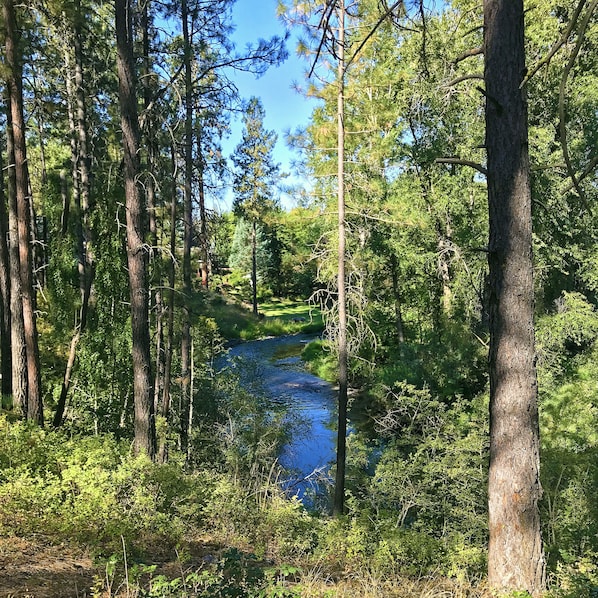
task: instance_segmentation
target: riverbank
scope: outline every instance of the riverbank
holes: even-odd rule
[[[306,300],[272,299],[259,305],[259,316],[253,314],[250,306],[227,296],[215,293],[207,293],[205,297],[206,309],[206,315],[214,319],[222,336],[228,341],[239,340],[253,340],[270,336],[278,336],[301,333],[306,334],[314,334],[323,330],[324,326],[323,318],[319,308],[311,304]]]

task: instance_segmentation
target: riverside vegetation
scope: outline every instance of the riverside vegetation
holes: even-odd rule
[[[448,402],[414,381],[421,373],[415,368],[410,381],[388,386],[383,379],[394,374],[383,368],[366,406],[373,428],[355,431],[349,438],[348,514],[335,520],[282,493],[275,457],[290,433],[283,415],[267,412],[263,398],[249,395],[230,374],[211,378],[209,387],[203,387],[202,422],[192,437],[191,460],[173,447],[168,464],[153,462],[131,452],[130,442],[118,432],[89,436],[76,431],[76,426],[54,431],[14,420],[10,414],[0,417],[0,535],[13,541],[29,539],[27,558],[40,559],[39,566],[47,571],[38,577],[30,574],[27,588],[36,588],[35,596],[67,595],[124,596],[487,596],[483,585],[487,534],[484,505],[488,406],[483,395],[473,401],[461,398]],[[593,393],[596,315],[578,296],[571,297],[576,314],[566,311],[541,321],[539,333],[545,363],[541,377],[566,378],[543,401],[542,431],[545,499],[542,506],[549,549],[553,597],[591,597],[598,580],[593,546],[596,528],[596,411],[577,398]],[[50,558],[45,562],[42,547],[57,544],[63,554],[87,554],[86,577],[80,566],[71,575],[53,576]],[[234,318],[239,326],[244,310],[217,300],[216,318]],[[585,349],[571,363],[559,357],[564,345],[576,342]],[[293,315],[302,307],[289,302],[286,316],[275,323],[294,331]],[[456,373],[448,355],[438,371],[443,370],[443,379]],[[259,322],[247,311],[241,330],[253,330]],[[309,355],[321,353],[321,341],[304,350]],[[13,572],[24,562],[12,553]],[[3,584],[16,596],[25,589]],[[407,364],[427,358],[413,354]],[[284,306],[272,304],[284,317]]]
[[[6,99],[0,118],[0,595],[45,598],[60,596],[269,597],[300,596],[493,597],[501,586],[508,597],[595,598],[598,593],[598,187],[596,183],[598,132],[598,0],[451,0],[443,3],[289,0],[278,7],[282,23],[302,38],[298,48],[312,72],[305,93],[317,100],[306,128],[285,135],[298,154],[299,187],[289,183],[275,161],[276,134],[268,129],[261,99],[241,97],[234,83],[234,69],[261,75],[271,66],[283,68],[289,40],[275,35],[238,50],[233,43],[233,0],[114,0],[2,0],[0,86]],[[302,352],[307,367],[338,386],[341,406],[347,393],[350,422],[344,465],[330,494],[304,503],[283,491],[286,473],[278,459],[298,424],[294,414],[243,382],[232,367],[216,373],[214,363],[228,345],[270,335],[322,331]],[[502,459],[516,442],[497,444],[492,431],[511,411],[497,408],[496,387],[516,389],[506,401],[516,415],[506,433],[525,420],[526,459]],[[241,141],[227,157],[222,143],[237,115],[242,119]],[[490,506],[510,507],[523,525],[498,525]],[[232,190],[230,210],[219,211],[225,184]],[[504,558],[531,544],[533,559]],[[507,486],[522,473],[526,490]],[[283,191],[294,207],[281,209]],[[492,475],[499,460],[508,472]],[[512,579],[524,568],[530,580]]]

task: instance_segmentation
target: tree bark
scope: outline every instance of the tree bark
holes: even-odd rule
[[[255,219],[252,220],[251,237],[251,248],[252,262],[251,271],[252,293],[252,311],[255,316],[258,316],[257,283],[257,223]]]
[[[182,318],[181,361],[181,382],[180,429],[181,451],[187,453],[189,423],[188,419],[190,403],[192,399],[190,389],[191,355],[191,316],[189,308],[192,292],[191,252],[193,237],[192,180],[193,120],[192,66],[191,43],[189,29],[189,17],[187,1],[181,0],[181,14],[184,50],[185,88],[185,133],[184,156],[184,203],[183,207],[184,227],[183,258],[183,292],[186,299],[183,303]]]
[[[117,49],[117,62],[124,157],[124,177],[126,208],[127,252],[131,306],[133,383],[134,395],[134,424],[135,432],[134,447],[136,453],[145,453],[151,458],[155,458],[155,422],[154,418],[149,323],[147,272],[148,253],[145,244],[147,214],[141,191],[138,185],[140,167],[138,154],[140,137],[136,95],[133,46],[130,24],[131,7],[128,0],[115,0],[115,10]]]
[[[490,437],[488,578],[490,586],[502,590],[526,590],[535,597],[545,588],[545,564],[541,539],[538,503],[541,492],[539,477],[539,439],[533,315],[534,308],[533,287],[531,197],[528,147],[527,108],[525,93],[520,87],[525,72],[523,0],[484,0],[485,35],[486,143],[488,157],[489,246],[490,366]]]
[[[22,89],[22,65],[19,59],[16,15],[13,0],[4,0],[4,17],[6,33],[6,50],[7,84],[10,118],[9,125],[14,159],[10,165],[14,169],[16,201],[16,236],[11,235],[11,243],[18,243],[18,265],[20,269],[21,293],[17,297],[22,303],[22,317],[24,332],[27,373],[27,398],[26,402],[27,418],[43,425],[43,410],[41,392],[41,380],[35,308],[35,297],[33,283],[33,264],[30,244],[31,234],[31,201],[27,158]]]
[[[5,191],[4,193],[3,159],[0,151],[0,344],[0,355],[2,380],[0,389],[2,396],[8,396],[12,394],[12,369],[11,346],[11,325],[10,302],[11,298],[10,287],[9,255],[8,244],[8,216]]]
[[[9,263],[10,283],[11,339],[12,369],[11,379],[13,402],[13,407],[21,413],[23,417],[27,417],[27,366],[22,297],[22,287],[20,269],[18,242],[18,224],[16,194],[16,178],[14,165],[15,161],[14,155],[12,129],[9,109],[7,121],[7,150],[9,167],[8,172]]]
[[[91,205],[91,182],[90,165],[91,161],[88,150],[87,115],[85,97],[83,63],[83,35],[82,30],[83,18],[80,1],[76,1],[75,6],[76,10],[72,34],[74,55],[75,87],[73,91],[68,70],[66,74],[69,109],[69,121],[71,128],[71,146],[73,165],[73,184],[75,204],[77,208],[77,229],[78,267],[81,302],[78,319],[73,334],[59,398],[54,416],[53,424],[56,428],[62,424],[69,390],[72,372],[75,363],[77,346],[86,327],[92,286],[95,273],[95,261],[93,255],[93,236],[89,221]],[[69,62],[67,49],[67,67]],[[71,107],[76,106],[76,111]]]
[[[197,138],[198,160],[199,173],[198,180],[199,211],[200,221],[200,233],[199,238],[201,266],[201,283],[203,288],[208,289],[209,285],[209,274],[210,270],[208,244],[207,213],[205,203],[204,166],[204,160],[202,148],[202,137],[200,128]]]
[[[167,425],[169,420],[171,397],[170,390],[171,384],[174,325],[175,277],[175,263],[174,259],[176,248],[177,191],[176,178],[176,153],[174,147],[171,147],[172,181],[171,195],[170,230],[170,256],[168,276],[169,284],[169,297],[167,311],[167,326],[165,346],[164,371],[164,383],[162,391],[162,409],[161,413]],[[168,458],[168,445],[165,437],[162,437],[159,452],[159,462],[165,463]]]
[[[333,510],[334,515],[339,516],[344,512],[345,494],[346,448],[348,386],[348,365],[346,287],[345,275],[346,251],[345,209],[344,154],[345,150],[344,137],[344,82],[345,75],[344,42],[345,37],[344,22],[345,7],[343,0],[339,4],[339,27],[337,44],[338,52],[338,84],[337,107],[338,144],[337,149],[338,237],[338,270],[337,274],[338,296],[338,346],[339,370],[338,379],[339,385],[338,408],[337,456]]]

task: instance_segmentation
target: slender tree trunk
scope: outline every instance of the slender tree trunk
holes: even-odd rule
[[[150,11],[151,0],[146,0],[143,4],[141,19],[143,54],[142,72],[143,80],[144,108],[146,112],[144,139],[144,144],[147,148],[146,157],[146,173],[145,186],[146,200],[149,222],[149,234],[152,247],[158,248],[158,236],[156,218],[156,181],[155,168],[157,163],[154,119],[150,113],[152,100],[151,77],[151,31],[152,19]],[[164,375],[164,342],[163,321],[164,311],[162,293],[162,279],[161,268],[151,268],[152,274],[151,286],[154,290],[150,298],[152,311],[155,316],[155,367],[154,390],[154,407],[155,413],[159,413],[159,403],[163,393]],[[156,254],[152,251],[150,259],[153,261]]]
[[[75,5],[76,12],[72,34],[74,54],[75,87],[73,91],[68,70],[66,74],[69,109],[69,120],[71,127],[71,144],[75,198],[75,204],[77,208],[77,224],[76,231],[77,237],[79,282],[81,297],[81,305],[72,338],[61,390],[53,420],[53,425],[58,428],[63,422],[73,368],[75,363],[77,347],[86,328],[91,293],[95,272],[95,261],[93,255],[93,235],[89,220],[91,207],[91,178],[90,167],[91,159],[88,152],[87,114],[85,96],[83,64],[83,38],[82,30],[83,18],[80,1],[78,0]],[[67,67],[70,62],[67,49]]]
[[[31,203],[26,144],[22,89],[22,68],[17,51],[17,25],[13,0],[4,0],[4,14],[6,37],[7,89],[8,89],[14,159],[19,257],[20,272],[22,285],[21,292],[24,331],[25,335],[27,370],[27,418],[43,425],[43,409],[41,393],[41,380],[35,308],[35,297],[33,283],[33,266],[30,242],[31,236]]]
[[[254,316],[258,316],[257,283],[257,223],[255,219],[252,221],[251,238],[252,266],[251,272],[252,290],[252,308]]]
[[[115,0],[116,33],[118,54],[117,61],[124,156],[124,174],[126,209],[127,247],[131,308],[133,374],[134,378],[135,448],[136,453],[146,453],[153,459],[155,455],[155,423],[153,405],[153,390],[151,366],[147,274],[148,253],[145,244],[147,214],[142,194],[138,184],[140,169],[138,153],[140,137],[136,93],[132,35],[130,25],[131,7],[128,0]]]
[[[344,511],[345,489],[346,448],[348,381],[347,315],[345,270],[346,254],[345,207],[344,158],[344,83],[345,75],[344,42],[345,37],[344,24],[344,0],[339,3],[338,60],[338,93],[337,97],[338,153],[337,175],[338,209],[338,321],[339,384],[337,448],[337,457],[333,511],[336,516],[340,516]]]
[[[199,174],[198,179],[199,211],[200,219],[200,233],[199,237],[201,265],[201,281],[202,285],[206,290],[209,286],[209,274],[210,268],[209,259],[208,242],[207,213],[205,203],[204,168],[203,154],[201,144],[201,132],[200,130],[197,141]]]
[[[175,264],[174,257],[176,249],[176,228],[177,206],[176,163],[176,154],[173,146],[171,149],[171,159],[173,176],[170,220],[170,251],[169,272],[169,292],[166,341],[165,350],[164,375],[164,381],[162,399],[162,415],[166,423],[168,423],[170,411],[171,396],[170,392],[172,368],[172,359],[174,327],[175,275]],[[159,454],[159,461],[163,463],[167,461],[168,457],[168,446],[165,438],[162,437]]]
[[[183,291],[186,299],[183,303],[181,351],[181,383],[180,428],[181,450],[187,453],[189,418],[189,404],[192,399],[190,391],[191,351],[191,316],[189,307],[192,293],[191,253],[193,234],[192,181],[193,119],[192,65],[191,42],[189,34],[189,18],[187,0],[181,0],[181,13],[184,49],[185,85],[185,134],[184,157],[184,231],[183,254]]]
[[[8,216],[4,183],[4,175],[2,155],[0,151],[0,344],[0,356],[2,381],[0,389],[2,396],[8,396],[12,394],[12,368],[11,345],[10,282],[8,236]]]
[[[401,345],[405,342],[403,321],[402,314],[402,306],[400,289],[399,284],[399,265],[395,255],[391,253],[390,258],[391,274],[395,312],[395,325],[397,333],[397,339]]]
[[[534,338],[531,195],[528,150],[527,105],[525,93],[520,86],[525,73],[523,0],[484,0],[485,35],[486,137],[488,160],[489,243],[490,369],[490,437],[488,578],[490,586],[502,590],[525,590],[538,597],[545,587],[545,564],[541,539],[538,503],[541,492],[539,477],[539,440]]]

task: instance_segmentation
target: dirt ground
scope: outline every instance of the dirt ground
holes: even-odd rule
[[[90,597],[95,574],[99,573],[94,568],[91,560],[86,554],[77,554],[73,549],[63,545],[54,546],[38,540],[34,541],[17,538],[0,538],[0,598],[83,598]]]
[[[131,595],[126,589],[123,578],[123,572],[119,570],[108,585],[105,567],[94,565],[90,556],[83,551],[66,544],[54,545],[42,538],[25,539],[21,538],[0,538],[0,598],[89,598],[93,596],[100,598]],[[162,574],[171,579],[179,577],[192,571],[196,571],[217,558],[223,547],[213,543],[207,537],[190,542],[186,547],[184,558],[185,564],[181,564],[180,555],[163,547],[156,547],[151,551],[153,558],[149,557],[143,562],[157,565],[156,575]],[[148,582],[149,576],[143,575],[140,582]]]

